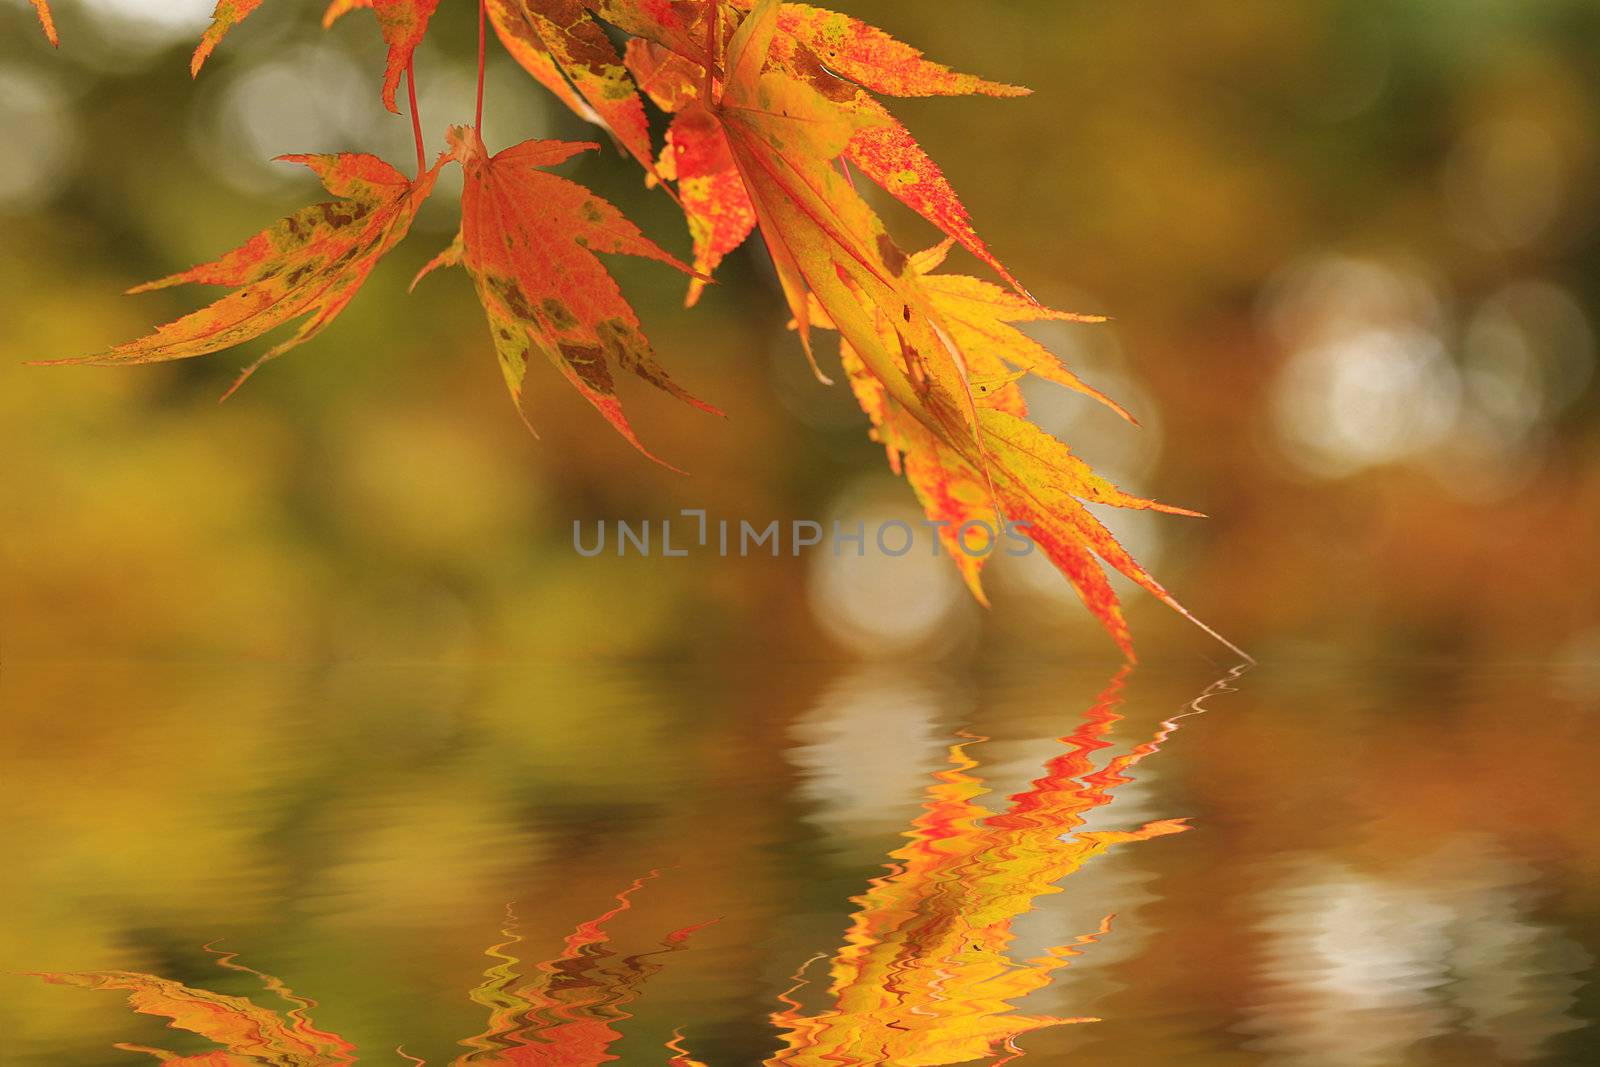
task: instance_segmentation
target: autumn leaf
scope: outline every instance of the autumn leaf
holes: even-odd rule
[[[746,240],[757,224],[756,214],[720,126],[704,108],[694,107],[703,90],[703,76],[695,65],[665,48],[636,37],[628,42],[625,61],[644,93],[666,112],[676,112],[652,181],[676,182],[679,204],[686,217],[694,247],[696,270],[709,277],[726,257]],[[690,284],[685,306],[695,306],[706,283],[695,278]]]
[[[872,94],[911,96],[980,94],[1005,97],[1026,95],[1028,90],[958,73],[926,59],[921,52],[858,20],[810,6],[785,3],[781,6],[772,57],[774,65],[803,80],[842,109],[869,118],[852,140],[845,157],[868,177],[985,262],[1020,293],[1027,292],[978,235],[967,210],[944,173],[909,132]]]
[[[988,604],[980,577],[998,534],[996,515],[1002,515],[1047,554],[1131,661],[1134,655],[1132,639],[1117,595],[1105,573],[1103,561],[1205,629],[1118,541],[1088,505],[1196,516],[1194,512],[1129,495],[1101,477],[1064,444],[1027,420],[1027,405],[1018,383],[1027,373],[1086,394],[1132,421],[1125,409],[1077,377],[1041,345],[1013,324],[1048,320],[1090,322],[1103,320],[1048,309],[984,281],[958,275],[933,274],[950,246],[946,243],[910,259],[945,328],[959,347],[973,387],[987,463],[983,470],[961,449],[904,412],[846,339],[840,352],[852,389],[897,472],[903,473],[975,598]],[[890,325],[879,322],[880,334],[890,336]]]
[[[615,389],[615,371],[626,371],[705,412],[722,414],[677,386],[659,365],[637,317],[597,257],[597,253],[630,255],[656,260],[692,275],[693,271],[650,241],[610,203],[583,187],[543,170],[598,147],[594,144],[532,140],[489,157],[477,132],[458,126],[449,133],[453,153],[465,168],[460,252],[449,252],[436,265],[460,261],[472,276],[485,309],[505,380],[520,412],[529,353],[541,352],[623,437],[648,456],[624,414]]]
[[[333,0],[323,15],[323,27],[330,26],[345,14],[358,9],[372,9],[376,15],[383,38],[389,49],[384,80],[383,95],[385,106],[392,112],[398,113],[397,96],[400,79],[411,65],[415,51],[425,37],[429,23],[439,4],[439,0]]]
[[[1029,423],[1015,378],[1028,371],[1094,393],[1011,323],[1063,316],[970,279],[927,285],[917,261],[900,253],[874,215],[831,166],[863,130],[882,127],[869,112],[833,105],[814,85],[784,72],[779,56],[780,3],[760,0],[729,43],[724,97],[713,115],[719,120],[753,203],[808,355],[813,318],[840,331],[853,386],[899,468],[899,458],[931,521],[938,522],[968,585],[981,601],[981,559],[955,542],[963,528],[984,524],[997,536],[1002,522],[1018,523],[1073,585],[1131,662],[1134,656],[1131,634],[1102,563],[1117,570],[1238,653],[1245,655],[1198,621],[1119,544],[1088,504],[1194,514],[1124,493],[1097,476],[1062,443]]]
[[[212,22],[205,32],[191,59],[191,74],[197,76],[204,65],[226,34],[259,7],[262,0],[218,0],[212,18]]]
[[[654,169],[654,154],[642,99],[621,57],[603,29],[591,17],[582,0],[490,0],[488,14],[502,43],[518,62],[581,117],[604,127],[649,171]]]
[[[607,125],[599,113],[575,91],[550,52],[529,16],[522,0],[488,0],[487,7],[488,18],[504,48],[523,68],[579,117],[601,127]]]
[[[1092,397],[1131,423],[1136,421],[1126,409],[1102,392],[1086,384],[1043,345],[1015,327],[1017,323],[1058,322],[1096,324],[1105,322],[1104,317],[1054,310],[985,281],[960,275],[931,273],[943,264],[952,242],[948,241],[913,257],[913,263],[956,343],[970,363],[982,363],[974,375],[1005,376],[1002,364]]]
[[[674,117],[657,171],[664,180],[675,181],[695,249],[694,270],[710,277],[726,255],[738,248],[756,227],[757,216],[721,128],[701,109],[694,109]],[[691,281],[685,305],[695,306],[707,283],[698,277]]]
[[[46,37],[52,45],[59,47],[59,39],[50,8],[47,0],[31,0]]]
[[[632,37],[649,41],[701,65],[707,61],[705,19],[709,5],[707,0],[584,0],[585,6],[606,22]]]
[[[928,300],[908,271],[908,259],[895,245],[879,219],[833,165],[867,118],[834,108],[810,86],[765,64],[777,30],[778,0],[765,0],[740,26],[729,44],[724,96],[710,115],[720,124],[749,195],[812,366],[809,296],[815,299],[889,393],[913,417],[924,420],[935,433],[970,444],[976,456],[976,417],[963,370],[932,316]],[[877,321],[892,324],[888,332],[879,332]]]
[[[953,72],[874,27],[838,13],[785,2],[779,11],[770,49],[772,66],[808,84],[839,111],[853,113],[862,120],[843,154],[853,166],[984,261],[1020,293],[1027,294],[1021,284],[993,254],[977,232],[968,211],[943,172],[906,129],[867,90],[895,95],[948,95],[978,93],[999,96],[1024,95],[1027,90]],[[704,93],[685,72],[695,64],[678,52],[637,39],[631,42],[626,60],[637,81],[664,111],[681,112]],[[715,198],[716,217],[729,218],[750,211],[740,190],[730,185]],[[708,221],[702,205],[684,204],[698,248],[710,246]],[[752,8],[753,4],[745,0],[729,7]]]
[[[158,328],[154,333],[96,355],[52,362],[59,364],[113,365],[159,362],[205,355],[248,341],[295,319],[304,319],[296,333],[256,361],[233,386],[234,390],[260,365],[315,337],[345,309],[381,258],[405,236],[420,206],[432,190],[439,165],[412,181],[377,157],[361,154],[283,156],[282,160],[307,165],[339,200],[317,204],[291,214],[216,261],[132,289],[139,293],[185,283],[233,286],[236,290],[205,308]]]
[[[909,97],[980,94],[1001,97],[1026,96],[1031,90],[960,73],[926,58],[922,52],[898,40],[882,30],[847,15],[801,3],[783,3],[778,18],[778,30],[811,51],[831,71],[874,92],[886,95]],[[729,0],[735,6],[753,10],[758,0]]]

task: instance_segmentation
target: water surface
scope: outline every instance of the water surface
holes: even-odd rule
[[[199,1063],[707,1064],[1037,1063],[1374,1065],[1581,1064],[1600,1061],[1594,762],[1599,731],[1594,692],[1526,670],[1407,665],[1262,668],[1241,676],[1190,668],[1104,673],[1012,665],[983,671],[892,665],[625,666],[596,664],[485,667],[21,666],[0,673],[6,863],[0,874],[0,1045],[6,1065],[103,1065],[234,1052]]]

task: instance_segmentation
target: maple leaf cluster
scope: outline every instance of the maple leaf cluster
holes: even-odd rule
[[[598,145],[534,139],[491,154],[482,141],[482,48],[477,123],[448,130],[448,150],[428,167],[415,108],[414,55],[441,0],[332,0],[324,22],[370,7],[389,50],[382,90],[385,106],[398,113],[401,79],[407,82],[419,152],[414,178],[365,153],[283,157],[311,168],[337,200],[296,211],[218,260],[140,288],[191,282],[233,287],[227,296],[144,337],[69,363],[150,363],[213,353],[298,319],[298,330],[249,369],[314,337],[345,308],[383,255],[403,239],[445,164],[465,169],[459,236],[427,267],[464,266],[486,311],[495,352],[520,414],[530,359],[545,357],[629,442],[647,454],[620,407],[615,380],[625,371],[702,410],[717,413],[668,377],[628,302],[597,256],[623,254],[653,259],[690,276],[687,304],[694,305],[721,261],[759,230],[772,259],[804,351],[821,379],[813,333],[835,330],[849,382],[895,470],[905,476],[980,601],[985,533],[1015,522],[1058,567],[1130,659],[1132,639],[1104,563],[1189,616],[1089,510],[1090,504],[1194,514],[1131,496],[1097,476],[1062,443],[1030,422],[1019,382],[1029,374],[1080,391],[1128,414],[1080,380],[1015,324],[1044,320],[1099,321],[1042,307],[990,251],[940,168],[878,97],[1026,94],[1027,90],[953,71],[876,28],[843,14],[781,0],[479,0],[481,44],[490,28],[519,65],[574,112],[604,130],[684,211],[693,244],[692,266],[663,251],[601,196],[547,170]],[[903,253],[851,178],[853,168],[943,231],[945,243],[915,256]],[[221,0],[190,65],[197,74],[224,36],[262,0]],[[955,243],[994,270],[1004,285],[937,271]],[[672,116],[661,150],[655,149],[644,97]],[[47,0],[33,0],[47,35],[57,40]],[[620,53],[602,22],[628,36]]]

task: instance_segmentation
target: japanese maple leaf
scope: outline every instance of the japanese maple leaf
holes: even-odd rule
[[[656,260],[692,275],[692,270],[649,240],[612,205],[586,188],[543,170],[598,147],[592,144],[531,140],[490,156],[475,130],[456,126],[449,134],[451,149],[466,171],[462,202],[462,226],[457,244],[427,268],[461,262],[472,276],[487,315],[505,379],[520,412],[529,353],[541,352],[628,441],[649,457],[624,414],[616,392],[614,372],[626,371],[705,412],[722,414],[677,386],[660,366],[636,316],[596,254],[626,254]]]
[[[653,169],[653,154],[647,118],[641,97],[623,61],[603,29],[594,20],[581,0],[489,0],[487,14],[505,48],[524,68],[580,116],[610,131],[621,145],[648,170]]]
[[[1132,424],[1136,420],[1124,407],[1074,374],[1048,349],[1018,328],[1016,324],[1051,321],[1090,324],[1105,323],[1104,317],[1054,310],[988,282],[960,275],[932,273],[944,263],[953,242],[949,240],[912,258],[912,265],[973,372],[975,391],[988,396],[997,389],[997,380],[1014,381],[1013,370],[1033,375],[1092,397]],[[1009,398],[1020,403],[1021,391],[1009,390]],[[1025,406],[1018,404],[1014,414],[1026,415]]]
[[[52,45],[59,47],[59,39],[50,8],[47,0],[31,0],[46,37]]]
[[[960,73],[926,58],[921,51],[892,37],[889,33],[847,15],[801,3],[784,2],[777,17],[780,33],[805,46],[835,73],[881,94],[907,97],[982,94],[996,96],[1024,96],[1030,91],[1022,87],[989,81],[973,75]],[[748,10],[756,8],[760,0],[727,0],[732,6]]]
[[[113,365],[167,361],[209,354],[248,341],[295,319],[304,319],[295,334],[269,351],[245,371],[233,389],[262,364],[313,338],[330,324],[355,296],[379,260],[407,234],[417,211],[434,186],[440,165],[411,180],[377,157],[361,154],[283,156],[282,160],[307,165],[339,200],[317,204],[292,213],[220,259],[130,290],[142,292],[184,283],[233,286],[236,290],[207,307],[161,327],[149,335],[95,355],[51,362],[62,364]]]
[[[720,99],[708,110],[698,103],[690,106],[720,126],[750,199],[808,355],[812,358],[809,298],[814,298],[893,398],[908,412],[982,464],[977,418],[964,371],[915,276],[878,217],[832,165],[867,119],[831,106],[814,88],[766,63],[777,28],[778,0],[764,0],[741,24],[728,45],[726,82]],[[890,333],[878,330],[878,321],[893,324]]]
[[[604,128],[607,123],[590,103],[574,89],[548,48],[521,0],[487,0],[486,8],[489,21],[505,49],[521,66],[579,117]]]
[[[703,65],[707,62],[705,23],[707,0],[584,0],[584,5],[605,21],[631,36],[658,44]]]
[[[804,5],[784,3],[779,10],[769,61],[777,68],[809,84],[834,106],[864,119],[842,155],[874,181],[976,255],[1022,293],[1022,285],[991,252],[974,227],[970,214],[937,163],[870,92],[904,96],[978,94],[1016,97],[1029,91],[952,71],[874,27],[844,15]],[[683,80],[695,63],[679,52],[640,40],[631,42],[626,59],[636,78],[662,109],[678,113],[701,94],[693,79]],[[730,230],[716,229],[722,239],[712,242],[710,220],[737,218],[751,211],[745,191],[732,184],[717,190],[712,200],[680,189],[698,252],[703,260],[718,260],[738,244]],[[752,0],[736,0],[730,7],[752,8]]]
[[[873,120],[863,125],[847,149],[844,157],[883,188],[960,243],[1021,292],[1022,286],[992,253],[975,230],[969,213],[944,173],[903,125],[871,95],[920,96],[985,95],[1005,98],[1027,95],[1031,90],[960,73],[926,58],[921,52],[873,26],[843,14],[803,4],[783,3],[779,10],[771,62],[808,83],[839,106]],[[756,0],[732,0],[735,6],[754,8]]]
[[[1131,662],[1134,657],[1132,638],[1115,591],[1105,573],[1102,560],[1220,640],[1224,640],[1188,612],[1112,535],[1087,505],[1101,505],[1190,516],[1197,513],[1130,495],[1100,476],[1063,443],[1031,423],[1018,380],[1028,373],[1089,395],[1131,421],[1125,409],[1078,378],[1042,345],[1016,328],[1015,323],[1048,320],[1090,322],[1103,320],[1047,309],[990,283],[958,275],[933,274],[949,248],[948,243],[911,258],[911,270],[919,275],[946,329],[960,346],[974,392],[985,449],[986,469],[902,409],[846,339],[840,349],[850,383],[897,473],[904,474],[976,599],[987,604],[980,575],[994,543],[996,514],[1002,514],[1048,555]],[[887,337],[892,327],[880,320],[878,328]]]
[[[695,250],[694,269],[708,278],[728,254],[741,246],[757,225],[758,218],[722,129],[700,108],[676,116],[668,132],[667,141],[656,171],[663,180],[675,181]],[[692,279],[685,306],[695,306],[706,286],[705,279]]]
[[[720,124],[704,108],[694,107],[704,89],[702,69],[680,55],[638,37],[629,40],[625,59],[644,93],[664,110],[675,115],[667,133],[666,143],[651,179],[675,182],[694,246],[694,269],[709,277],[728,253],[738,248],[756,227],[757,216]],[[695,278],[690,284],[686,306],[696,305],[706,283]]]
[[[336,19],[352,10],[370,8],[375,10],[384,39],[389,48],[383,92],[385,104],[391,112],[398,112],[396,97],[400,78],[410,64],[415,51],[425,35],[429,22],[440,0],[333,0],[324,16],[324,25],[331,25]],[[197,75],[228,31],[259,7],[262,0],[219,0],[213,18],[191,60],[191,72]]]
[[[324,24],[328,25],[345,13],[358,8],[374,8],[389,51],[384,87],[384,100],[390,111],[398,111],[396,96],[400,76],[407,68],[440,0],[333,0],[324,17]],[[196,76],[230,30],[244,20],[260,6],[262,0],[218,0],[213,12],[212,20],[191,57],[191,73]],[[31,0],[51,44],[59,43],[48,0]]]
[[[262,0],[218,0],[210,25],[205,32],[191,59],[191,73],[196,76],[224,37],[232,28],[251,14],[259,7]]]

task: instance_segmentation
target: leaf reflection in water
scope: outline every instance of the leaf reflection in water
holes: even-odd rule
[[[691,935],[709,923],[686,927],[667,935],[656,952],[620,957],[611,946],[605,924],[632,907],[631,896],[660,872],[652,872],[617,895],[614,908],[577,926],[556,959],[535,965],[532,978],[518,974],[519,959],[505,951],[520,942],[514,913],[509,908],[503,941],[485,952],[494,962],[469,997],[490,1011],[486,1031],[460,1043],[470,1050],[452,1061],[456,1067],[592,1067],[617,1060],[609,1048],[623,1036],[616,1026],[631,1017],[625,1007],[638,997],[645,982],[664,965],[658,957],[682,948]],[[281,980],[235,963],[235,955],[209,948],[224,967],[258,976],[269,990],[294,1006],[286,1014],[264,1009],[250,1000],[187,987],[174,981],[134,972],[38,973],[48,982],[85,988],[127,990],[136,1012],[169,1019],[169,1027],[190,1031],[224,1047],[224,1051],[192,1056],[122,1043],[116,1048],[153,1055],[166,1067],[327,1067],[358,1062],[355,1045],[313,1026],[307,1014],[316,1003],[295,994]],[[426,1062],[397,1049],[400,1056],[415,1065]],[[694,1067],[694,1061],[680,1057],[671,1063]]]
[[[1126,668],[1107,685],[1039,777],[997,814],[978,802],[988,792],[967,749],[984,738],[971,736],[949,747],[949,766],[936,773],[905,845],[890,854],[888,868],[861,896],[842,945],[828,961],[830,1006],[808,1014],[797,997],[817,956],[803,967],[771,1017],[783,1047],[765,1062],[771,1067],[933,1067],[985,1060],[996,1067],[1023,1056],[1016,1039],[1035,1030],[1093,1020],[1020,1012],[1015,1002],[1050,985],[1056,973],[1110,930],[1110,916],[1097,929],[1027,960],[1012,960],[1013,922],[1089,860],[1118,845],[1183,832],[1184,819],[1157,820],[1128,830],[1082,830],[1091,812],[1112,802],[1114,793],[1209,697],[1228,689],[1237,672],[1216,683],[1145,742],[1098,765],[1095,758],[1107,749],[1128,672]],[[511,949],[521,943],[514,911],[509,908],[502,941],[485,952],[493,962],[469,997],[490,1012],[484,1033],[465,1040],[453,1067],[593,1067],[619,1059],[612,1050],[645,984],[707,922],[673,931],[652,952],[622,957],[611,946],[606,924],[632,907],[632,896],[660,872],[652,872],[617,895],[612,909],[574,928],[558,957],[522,973]],[[358,1062],[356,1046],[310,1022],[315,1003],[208,945],[221,967],[253,975],[292,1008],[283,1012],[147,974],[123,971],[38,974],[54,984],[127,991],[132,1008],[221,1045],[223,1050],[194,1056],[125,1043],[116,1048],[153,1055],[167,1067],[317,1067]],[[665,1045],[668,1067],[703,1067],[676,1031]],[[426,1062],[397,1049],[408,1063]]]
[[[128,1044],[115,1045],[119,1049],[153,1055],[166,1067],[248,1067],[264,1063],[292,1067],[311,1064],[348,1064],[356,1062],[355,1047],[342,1038],[314,1027],[307,1014],[316,1003],[299,996],[274,977],[260,974],[235,962],[235,955],[206,946],[222,967],[260,976],[269,990],[294,1006],[284,1014],[257,1006],[248,999],[191,988],[175,981],[137,972],[116,971],[37,974],[48,982],[91,989],[126,990],[135,1012],[167,1019],[169,1028],[188,1031],[208,1039],[226,1050],[197,1056],[184,1056],[165,1050]]]
[[[1161,747],[1183,718],[1203,710],[1203,701],[1228,687],[1227,679],[1211,687],[1182,714],[1164,722],[1153,738],[1097,768],[1094,756],[1108,747],[1127,673],[1125,668],[1098,697],[1075,732],[1060,739],[1066,750],[1046,763],[1043,775],[998,814],[977,802],[987,791],[967,750],[979,737],[950,747],[950,767],[937,773],[906,845],[891,854],[889,871],[858,897],[852,923],[830,965],[832,1007],[807,1016],[790,994],[773,1020],[783,1033],[784,1049],[766,1062],[774,1067],[889,1064],[904,1067],[962,1064],[986,1058],[997,1065],[1022,1057],[1016,1038],[1042,1028],[1095,1020],[1021,1013],[1014,1002],[1049,985],[1057,972],[1109,930],[1110,918],[1097,930],[1018,963],[1009,957],[1013,921],[1032,910],[1037,897],[1062,891],[1057,884],[1094,857],[1117,845],[1187,830],[1183,819],[1158,820],[1127,831],[1080,831],[1090,812],[1112,801],[1114,789],[1131,781],[1132,768]]]
[[[616,897],[616,906],[596,919],[580,924],[566,940],[563,953],[555,960],[536,966],[537,977],[522,980],[516,972],[517,959],[504,951],[518,942],[514,916],[509,916],[504,941],[486,953],[498,962],[485,972],[485,982],[472,992],[472,999],[490,1010],[490,1024],[483,1034],[462,1043],[472,1051],[454,1060],[456,1067],[502,1065],[547,1065],[551,1067],[588,1067],[616,1060],[609,1050],[622,1036],[616,1025],[631,1018],[625,1007],[639,996],[645,982],[663,966],[658,956],[683,948],[687,939],[706,923],[679,929],[663,939],[657,952],[619,958],[610,946],[605,924],[631,907],[631,895],[644,885],[642,878]]]

